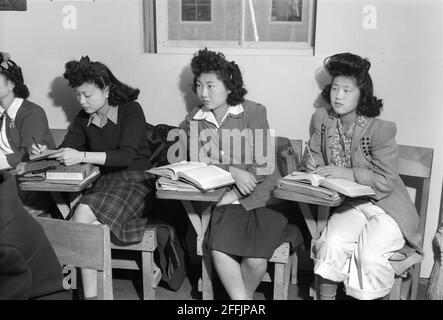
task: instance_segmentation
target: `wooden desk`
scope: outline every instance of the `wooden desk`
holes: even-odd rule
[[[98,174],[88,178],[81,183],[76,185],[63,184],[53,183],[49,183],[44,181],[22,182],[19,183],[19,188],[24,191],[44,191],[49,192],[53,198],[58,208],[64,219],[68,217],[70,211],[80,199],[82,195],[83,190],[87,189],[100,175]],[[68,200],[64,199],[63,194],[67,194]]]
[[[311,259],[315,259],[315,245],[327,223],[330,213],[331,207],[337,207],[344,201],[343,197],[333,201],[327,201],[307,195],[301,194],[292,191],[277,189],[272,193],[275,198],[298,202],[302,213],[311,235],[312,239],[311,238],[310,255]],[[310,295],[317,299],[315,290],[316,284],[315,279],[310,289]],[[317,213],[314,215],[309,204],[313,204],[317,205]]]
[[[343,202],[344,198],[340,198],[336,200],[332,201],[326,201],[307,195],[297,193],[290,191],[280,189],[276,189],[273,193],[274,197],[281,199],[298,202],[303,215],[309,230],[312,238],[311,245],[311,258],[313,258],[313,247],[320,236],[321,233],[325,227],[330,214],[330,208],[339,206]],[[318,206],[316,214],[314,215],[309,204],[314,204]]]
[[[197,234],[197,254],[202,256],[202,275],[201,279],[202,283],[202,295],[204,300],[213,300],[213,290],[211,278],[212,267],[211,258],[203,255],[203,249],[202,245],[205,233],[209,224],[212,209],[214,204],[221,200],[227,188],[219,188],[212,192],[203,193],[168,191],[158,190],[156,193],[157,198],[162,199],[181,200],[191,222]],[[204,202],[200,214],[193,206],[192,202]]]

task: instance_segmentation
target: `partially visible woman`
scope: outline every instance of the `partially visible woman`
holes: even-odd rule
[[[11,59],[9,54],[0,52],[0,169],[6,169],[15,168],[20,162],[28,160],[28,149],[34,140],[51,148],[55,147],[53,139],[50,133],[47,118],[44,110],[39,106],[27,100],[29,92],[24,80],[21,68]]]
[[[46,145],[50,148],[54,148],[55,144],[49,130],[48,122],[44,109],[28,100],[29,91],[24,81],[22,70],[10,57],[8,53],[0,52],[0,169],[15,169],[19,163],[28,160],[28,150],[34,140],[38,142]],[[40,192],[29,192],[19,191],[19,195],[26,209],[30,214],[34,214],[51,211],[54,205],[49,194]]]
[[[119,240],[126,243],[140,242],[143,237],[147,221],[145,214],[152,201],[153,182],[145,171],[150,168],[150,151],[146,134],[146,120],[141,107],[136,101],[139,91],[119,81],[104,63],[91,61],[88,57],[83,57],[78,61],[70,61],[66,63],[64,76],[74,90],[83,109],[79,112],[62,143],[59,152],[49,156],[68,166],[81,163],[91,163],[99,166],[101,175],[81,199],[73,214],[72,221],[93,224],[108,224],[113,235]],[[97,294],[96,272],[92,270],[82,269],[82,278],[85,298],[94,298]],[[37,155],[48,147],[44,145],[34,143],[30,151]]]
[[[52,247],[39,223],[25,211],[17,194],[15,178],[5,170],[0,170],[0,300],[24,300],[31,299],[54,300],[64,300],[71,299],[69,292],[63,288],[63,276],[61,266]]]

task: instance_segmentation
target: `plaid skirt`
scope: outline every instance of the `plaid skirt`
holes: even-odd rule
[[[122,171],[101,176],[87,191],[84,196],[80,199],[79,203],[88,205],[100,223],[108,225],[113,235],[119,240],[126,243],[140,242],[143,238],[147,222],[147,214],[154,200],[154,186],[152,181],[150,175],[142,171]]]

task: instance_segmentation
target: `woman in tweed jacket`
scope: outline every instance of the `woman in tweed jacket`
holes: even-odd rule
[[[394,252],[407,247],[422,253],[419,243],[418,224],[418,215],[404,185],[396,171],[398,156],[398,148],[395,141],[396,125],[392,122],[376,119],[382,108],[382,101],[373,96],[373,85],[369,74],[370,62],[354,54],[342,53],[326,58],[325,68],[332,77],[332,82],[323,89],[322,96],[332,105],[332,110],[320,109],[314,114],[311,127],[313,132],[309,141],[309,145],[315,164],[307,154],[304,158],[307,169],[327,178],[345,178],[373,188],[377,194],[367,198],[348,199],[334,211],[316,245],[316,255],[314,271],[318,280],[319,299],[335,299],[337,282],[344,282],[347,294],[358,299],[375,299],[384,297],[390,293],[394,280],[394,270],[388,260]]]

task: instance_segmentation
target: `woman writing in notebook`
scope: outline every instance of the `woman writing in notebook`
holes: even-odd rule
[[[83,109],[78,114],[60,146],[59,152],[49,156],[68,166],[81,163],[91,163],[100,166],[101,176],[80,200],[73,214],[72,221],[87,223],[100,223],[109,225],[112,234],[121,242],[140,242],[143,237],[147,220],[144,214],[151,195],[152,185],[145,170],[149,169],[149,148],[146,136],[146,120],[141,106],[135,101],[139,93],[139,89],[134,89],[119,81],[103,63],[90,61],[89,57],[83,57],[78,61],[71,61],[66,64],[64,76],[74,90]],[[96,296],[96,273],[91,270],[82,270],[85,298],[92,298]],[[32,153],[37,154],[46,149],[44,145],[32,145]]]
[[[396,127],[394,123],[377,119],[382,109],[382,101],[373,96],[373,86],[369,71],[371,65],[369,61],[351,53],[344,53],[331,56],[325,60],[324,67],[333,79],[323,90],[322,95],[333,108],[328,111],[322,107],[315,113],[312,120],[312,132],[309,142],[309,147],[312,157],[307,152],[303,158],[307,169],[327,178],[345,178],[373,188],[376,194],[370,198],[348,199],[334,211],[316,245],[316,254],[314,271],[317,278],[319,299],[335,299],[337,282],[344,282],[347,294],[358,299],[375,299],[387,296],[394,282],[394,270],[388,260],[394,252],[400,250],[415,251],[421,254],[422,250],[419,246],[418,215],[403,183],[396,171],[398,156],[398,148],[395,141]]]
[[[211,252],[215,268],[227,292],[232,299],[251,299],[266,271],[267,263],[276,248],[283,242],[282,234],[288,223],[287,218],[280,212],[266,205],[272,191],[276,186],[279,175],[274,166],[266,171],[267,158],[245,152],[246,146],[239,150],[233,150],[229,140],[231,136],[239,135],[246,130],[250,129],[252,133],[262,137],[253,141],[247,138],[245,144],[254,150],[254,143],[266,143],[268,124],[265,106],[244,98],[247,92],[243,85],[242,75],[238,65],[234,62],[227,61],[222,53],[218,53],[205,49],[198,52],[192,59],[191,68],[194,76],[193,89],[202,104],[192,110],[186,119],[185,129],[190,139],[191,159],[214,164],[230,172],[235,180],[235,184],[232,190],[228,191],[213,211],[205,242],[208,246]],[[201,136],[208,132],[212,146],[209,154],[203,151],[208,144],[202,138],[192,142],[193,137]],[[199,150],[192,150],[193,145],[197,145]],[[198,160],[193,155],[199,154]],[[296,232],[292,235],[297,238]]]

